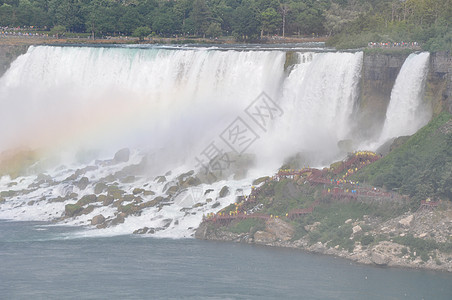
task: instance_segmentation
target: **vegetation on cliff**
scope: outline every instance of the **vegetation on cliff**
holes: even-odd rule
[[[360,171],[355,178],[379,187],[383,187],[389,190],[399,191],[400,193],[408,195],[415,201],[414,206],[419,205],[420,201],[430,197],[433,200],[448,199],[452,201],[452,117],[448,112],[443,112],[422,129],[412,136],[402,145],[395,149],[382,159],[369,166]]]
[[[347,161],[333,164],[330,168],[317,171],[318,176],[312,177],[315,171],[283,172],[272,178],[268,178],[246,198],[221,210],[217,216],[208,216],[201,228],[199,238],[230,240],[281,246],[298,247],[316,252],[336,254],[362,262],[383,265],[388,264],[418,267],[426,263],[433,268],[439,268],[446,263],[449,269],[452,261],[452,245],[450,224],[452,191],[452,116],[446,111],[436,117],[426,126],[393,149],[388,155],[372,163],[368,163],[359,156],[370,152],[360,152],[349,157]],[[280,238],[275,230],[275,222],[286,231]]]

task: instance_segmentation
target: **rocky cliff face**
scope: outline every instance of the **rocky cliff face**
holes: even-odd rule
[[[364,54],[361,83],[361,99],[359,108],[361,117],[359,123],[360,130],[366,135],[370,135],[374,132],[380,130],[385,118],[386,110],[389,102],[392,89],[398,74],[408,54],[404,53],[398,54],[387,54],[380,53],[376,54]]]
[[[363,60],[359,112],[360,110],[359,128],[360,132],[367,136],[379,131],[384,122],[387,107],[389,103],[392,89],[399,72],[408,55],[407,53],[365,53]],[[425,94],[425,100],[431,103],[435,115],[445,109],[452,113],[452,55],[448,52],[431,53],[430,59],[430,63]]]
[[[10,65],[16,58],[22,54],[26,53],[27,50],[29,46],[27,45],[0,45],[0,77],[7,71],[10,66]]]
[[[430,68],[426,94],[427,100],[431,100],[435,111],[436,112],[441,109],[448,109],[452,114],[452,56],[450,52],[438,52],[436,53],[432,53],[430,59]]]

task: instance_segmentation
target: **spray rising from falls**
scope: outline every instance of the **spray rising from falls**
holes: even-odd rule
[[[414,134],[416,131],[427,123],[431,117],[431,109],[422,100],[425,84],[426,76],[428,71],[429,53],[426,52],[418,54],[412,54],[408,56],[403,65],[397,78],[391,94],[390,102],[387,111],[384,126],[380,138],[380,144],[388,140],[395,137]]]
[[[27,174],[13,181],[5,175],[0,182],[1,190],[10,190],[7,201],[1,205],[0,218],[27,220],[59,220],[74,225],[92,225],[97,228],[88,234],[119,234],[137,232],[173,237],[190,236],[201,220],[203,214],[217,211],[235,201],[236,196],[250,193],[252,180],[260,176],[272,174],[288,156],[301,152],[314,153],[306,156],[306,164],[325,164],[341,154],[336,144],[341,140],[350,138],[362,59],[362,53],[295,53],[296,61],[290,66],[285,51],[223,51],[208,49],[162,49],[66,47],[31,47],[27,53],[16,60],[0,81],[0,150],[8,149],[24,145],[54,154],[70,149],[98,149],[99,155],[83,159],[67,158],[50,167],[38,161]],[[203,162],[208,164],[217,150],[229,155],[231,165],[215,181],[199,180]],[[129,147],[131,152],[121,151],[114,160],[105,159],[122,147]]]

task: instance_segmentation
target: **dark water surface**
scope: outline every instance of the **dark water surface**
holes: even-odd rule
[[[263,247],[239,244],[201,241],[190,239],[177,240],[146,238],[131,235],[115,237],[89,238],[72,238],[77,228],[46,226],[42,223],[30,222],[10,222],[0,221],[0,299],[157,299],[161,298],[210,299],[452,299],[452,274],[435,272],[389,268],[378,268],[353,264],[345,260],[326,256],[314,255],[295,250]]]

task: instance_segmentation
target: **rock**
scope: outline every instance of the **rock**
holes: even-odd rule
[[[166,192],[167,195],[171,195],[171,196],[176,194],[180,190],[179,186],[175,185],[170,187],[169,187],[167,191]]]
[[[362,228],[358,225],[357,225],[352,228],[353,234],[354,234],[358,233],[362,231]]]
[[[116,218],[111,221],[111,225],[114,226],[119,224],[124,223],[126,215],[124,213],[120,213]]]
[[[199,185],[201,182],[199,178],[195,177],[188,177],[188,178],[180,183],[180,185],[184,188],[186,188]]]
[[[195,173],[192,169],[191,171],[184,173],[183,173],[176,178],[179,182],[180,184],[187,179],[187,178],[192,176]]]
[[[99,215],[97,215],[93,217],[91,221],[91,225],[98,225],[102,224],[105,220],[105,217],[101,214]]]
[[[228,194],[229,196],[229,187],[227,186],[223,186],[221,190],[220,189],[219,197],[222,198],[227,196]]]
[[[254,235],[254,242],[258,244],[266,244],[274,242],[276,239],[276,237],[271,233],[264,231],[257,231]]]
[[[113,203],[114,199],[112,196],[100,195],[98,197],[98,201],[103,203],[102,204],[103,206],[107,206]]]
[[[195,238],[197,239],[201,239],[203,240],[208,239],[208,227],[207,222],[202,222],[199,227],[196,229],[195,234]]]
[[[352,222],[352,219],[348,219],[343,223],[348,224]]]
[[[271,219],[267,220],[266,225],[266,231],[270,233],[278,239],[283,241],[287,241],[291,239],[292,239],[293,236],[295,231],[292,225],[289,224],[278,218],[273,218],[275,219]]]
[[[80,190],[84,190],[89,184],[89,179],[87,177],[83,177],[75,184]]]
[[[372,252],[371,257],[371,261],[375,264],[379,266],[385,266],[391,261],[390,257],[387,256],[381,253],[377,252]]]
[[[406,228],[411,226],[412,223],[414,219],[414,215],[410,215],[400,220],[399,221],[398,223],[402,226]]]
[[[156,182],[158,183],[162,183],[166,182],[166,177],[164,176],[157,176],[155,179]]]
[[[140,188],[134,188],[134,190],[132,192],[133,195],[136,195],[141,194],[145,192],[145,190]]]
[[[72,217],[78,214],[83,211],[83,207],[80,205],[76,203],[77,204],[69,204],[65,205],[65,216],[70,217]]]
[[[427,233],[423,233],[419,235],[419,238],[423,238],[427,236]]]
[[[83,206],[90,203],[97,202],[97,196],[93,194],[89,194],[91,195],[86,195],[81,198],[77,203],[78,204],[81,206]]]
[[[155,195],[155,192],[154,192],[150,190],[145,190],[143,194],[145,196],[150,196]]]
[[[305,225],[304,228],[306,231],[311,232],[317,229],[317,227],[322,223],[318,222],[314,222],[313,224],[309,225]]]
[[[107,191],[108,186],[104,183],[102,182],[100,182],[96,184],[94,188],[94,193],[97,195],[103,193],[106,189]]]
[[[125,176],[127,177],[121,179],[121,181],[120,179],[121,183],[134,183],[132,182],[136,181],[136,177],[132,175],[128,176]]]
[[[149,228],[148,227],[145,227],[138,229],[133,232],[133,234],[146,234],[148,232]]]
[[[115,153],[113,160],[116,163],[124,162],[128,162],[129,160],[130,154],[130,150],[127,148],[123,148]]]
[[[256,186],[270,179],[270,177],[266,176],[265,177],[261,177],[257,179],[255,179],[252,183],[253,186]]]
[[[320,242],[318,242],[314,244],[308,249],[311,251],[318,253],[324,253],[326,249],[326,247]]]

